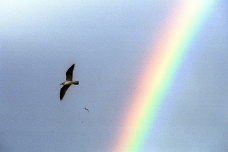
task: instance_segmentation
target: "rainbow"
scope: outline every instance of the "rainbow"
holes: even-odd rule
[[[186,0],[182,1],[178,1],[178,3],[168,17],[160,31],[155,45],[149,47],[148,59],[147,59],[142,73],[139,77],[137,87],[132,99],[130,99],[131,104],[121,121],[124,125],[118,132],[116,137],[114,143],[108,151],[117,152],[134,152],[141,151],[149,131],[155,121],[157,112],[161,108],[162,102],[166,95],[166,93],[172,84],[175,77],[187,52],[189,47],[197,34],[197,31],[201,28],[204,21],[207,17],[215,4],[215,0]]]

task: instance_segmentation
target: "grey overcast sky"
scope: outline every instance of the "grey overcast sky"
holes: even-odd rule
[[[1,0],[0,5],[0,94],[0,151],[23,152],[28,151],[39,152],[43,151],[64,152],[72,151],[83,152],[105,152],[112,143],[115,136],[116,131],[122,124],[117,123],[124,112],[126,103],[135,87],[135,83],[138,73],[142,68],[142,64],[148,53],[145,47],[156,39],[155,33],[177,1],[173,0],[164,0],[158,1],[148,0],[144,1],[138,0],[116,0],[111,2],[103,0],[64,0],[47,0]],[[228,5],[225,0],[221,0],[216,5],[202,26],[189,49],[189,53],[180,70],[179,81],[175,78],[175,83],[181,83],[182,88],[177,89],[176,94],[168,93],[167,98],[173,101],[165,103],[161,107],[157,120],[162,119],[160,123],[161,129],[156,135],[156,139],[149,135],[142,152],[158,151],[163,152],[193,151],[208,152],[223,152],[228,151],[228,38]],[[75,62],[74,79],[80,81],[79,86],[71,86],[62,101],[59,100],[60,85],[65,79],[65,71]],[[89,112],[83,108],[89,108]]]

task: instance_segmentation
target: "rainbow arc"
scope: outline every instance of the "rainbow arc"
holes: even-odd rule
[[[143,74],[139,76],[136,94],[130,100],[131,104],[126,113],[121,121],[125,127],[120,130],[116,138],[113,147],[108,151],[117,152],[137,152],[141,150],[151,127],[153,127],[155,119],[160,107],[162,106],[162,102],[176,75],[187,53],[189,47],[200,29],[207,18],[215,3],[215,0],[187,0],[183,1],[179,1],[178,4],[168,16],[160,33],[155,37],[158,37],[157,41],[154,46],[150,47],[148,52],[152,52],[148,56],[143,70]]]

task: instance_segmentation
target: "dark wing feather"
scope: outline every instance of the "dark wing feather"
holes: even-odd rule
[[[60,93],[60,100],[62,100],[67,90],[70,86],[71,85],[65,85],[61,88]]]
[[[72,81],[73,77],[73,72],[75,64],[74,64],[67,70],[66,75],[66,80],[68,81]]]

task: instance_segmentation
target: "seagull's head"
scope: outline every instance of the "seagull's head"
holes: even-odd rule
[[[64,82],[60,84],[60,85],[64,85]]]

